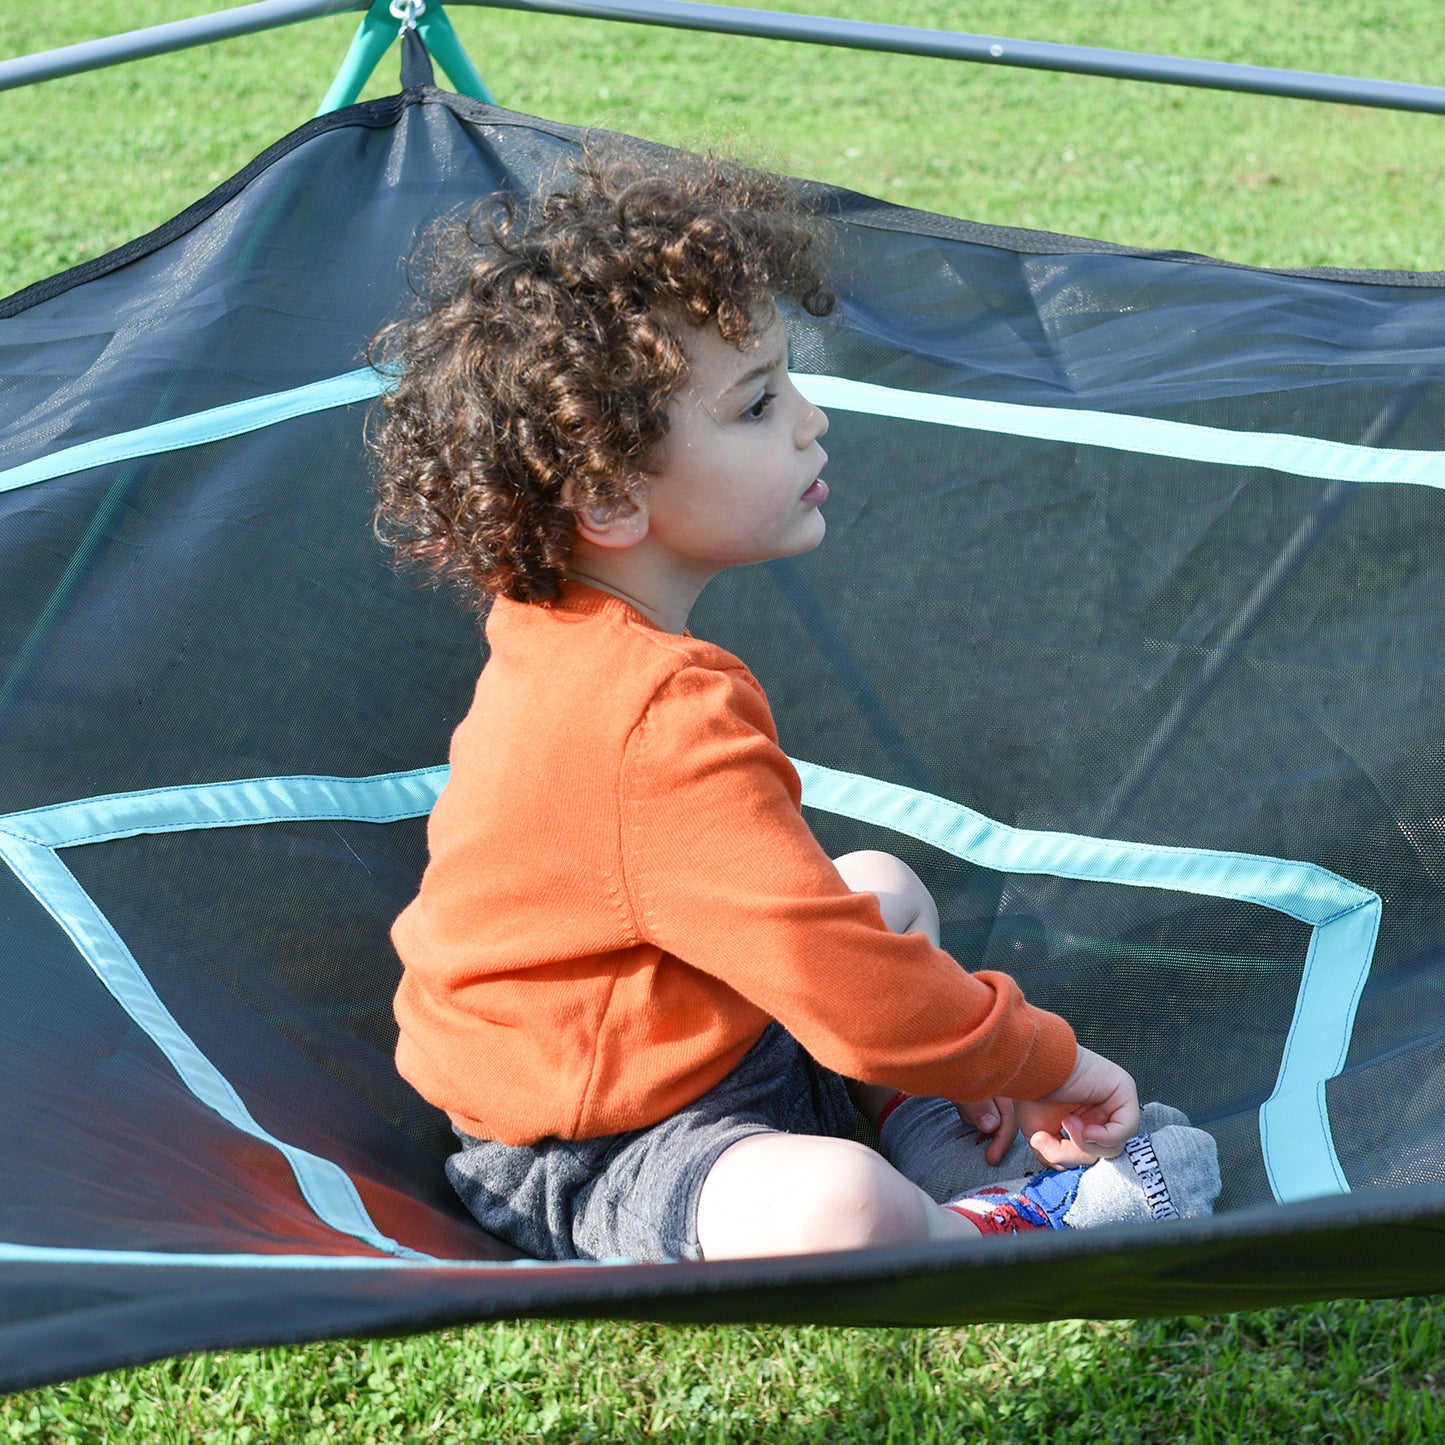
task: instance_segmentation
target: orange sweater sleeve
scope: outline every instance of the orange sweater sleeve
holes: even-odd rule
[[[875,898],[850,892],[800,815],[798,776],[777,745],[767,702],[745,669],[681,667],[660,686],[627,743],[620,788],[624,883],[641,936],[695,969],[721,980],[789,1030],[819,1062],[848,1077],[960,1101],[994,1095],[1035,1098],[1063,1084],[1076,1060],[1075,1040],[1065,1020],[1030,1005],[1008,975],[968,972],[921,934],[895,935],[884,924]]]

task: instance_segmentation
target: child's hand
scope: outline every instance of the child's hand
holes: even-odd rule
[[[1081,1046],[1074,1070],[1064,1084],[1040,1100],[1015,1103],[1017,1121],[1037,1156],[1055,1168],[1089,1164],[1098,1159],[1117,1157],[1128,1139],[1138,1130],[1140,1117],[1137,1089],[1131,1076],[1117,1064]]]
[[[977,1101],[955,1104],[960,1116],[965,1124],[990,1140],[985,1152],[986,1162],[992,1166],[998,1165],[1013,1143],[1018,1131],[1014,1100],[1004,1097],[996,1097]]]

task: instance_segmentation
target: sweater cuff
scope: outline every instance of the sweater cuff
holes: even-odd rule
[[[1078,1059],[1078,1046],[1073,1030],[1066,1020],[1055,1014],[1030,1006],[1034,1027],[1033,1041],[1021,1066],[1003,1093],[1010,1098],[1029,1100],[1040,1098],[1063,1085],[1072,1073]]]

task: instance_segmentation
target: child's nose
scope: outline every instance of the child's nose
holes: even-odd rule
[[[829,428],[829,421],[827,415],[818,407],[812,406],[805,415],[802,430],[803,443],[805,447],[825,435]]]

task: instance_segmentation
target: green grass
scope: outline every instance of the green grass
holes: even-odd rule
[[[1002,1445],[1198,1442],[1218,1445],[1277,1440],[1379,1444],[1437,1441],[1445,1430],[1442,1318],[1434,1305],[1407,1301],[1136,1324],[1067,1321],[1027,1328],[929,1331],[567,1324],[499,1325],[406,1340],[196,1357],[13,1397],[0,1405],[0,1439],[14,1441],[143,1441],[166,1445],[412,1441],[487,1442],[766,1442],[770,1445],[960,1445],[973,1441]]]
[[[1259,265],[1445,269],[1445,251],[1435,209],[1445,173],[1444,118],[608,23],[456,5],[449,14],[500,103],[560,121],[614,127],[676,142],[725,141],[790,171],[971,219],[1093,236],[1133,245],[1196,251]],[[0,294],[117,244],[177,212],[313,112],[344,55],[357,18],[346,14],[0,95],[7,161],[0,168]],[[1067,0],[1000,0],[973,13],[949,0],[777,0],[780,8],[946,28],[968,24],[1003,35],[1420,82],[1445,78],[1445,29],[1431,0],[1296,0],[1268,5],[1236,0],[1201,6],[1133,0],[1084,7]],[[52,0],[52,4],[0,6],[0,57],[227,6],[228,0]],[[395,89],[396,59],[387,57],[367,95]]]
[[[1445,1438],[1445,1313],[1434,1300],[1281,1309],[1225,1318],[912,1331],[527,1323],[487,1326],[406,1340],[204,1355],[16,1395],[0,1403],[0,1441],[991,1441],[1428,1441]],[[459,7],[449,13],[501,102],[557,120],[621,128],[680,143],[722,142],[788,170],[950,214],[1274,265],[1445,268],[1437,209],[1445,119],[867,54]],[[0,294],[116,245],[171,216],[311,114],[339,64],[357,20],[343,16],[0,95],[7,142],[0,178]],[[773,0],[782,8],[1297,68],[1426,81],[1445,78],[1445,33],[1432,0],[1217,0],[1209,6],[1130,0],[1087,6],[1056,0],[999,0],[985,9],[945,0]],[[215,8],[230,0],[55,0],[0,7],[0,55],[20,54]],[[391,57],[367,94],[395,88]]]

